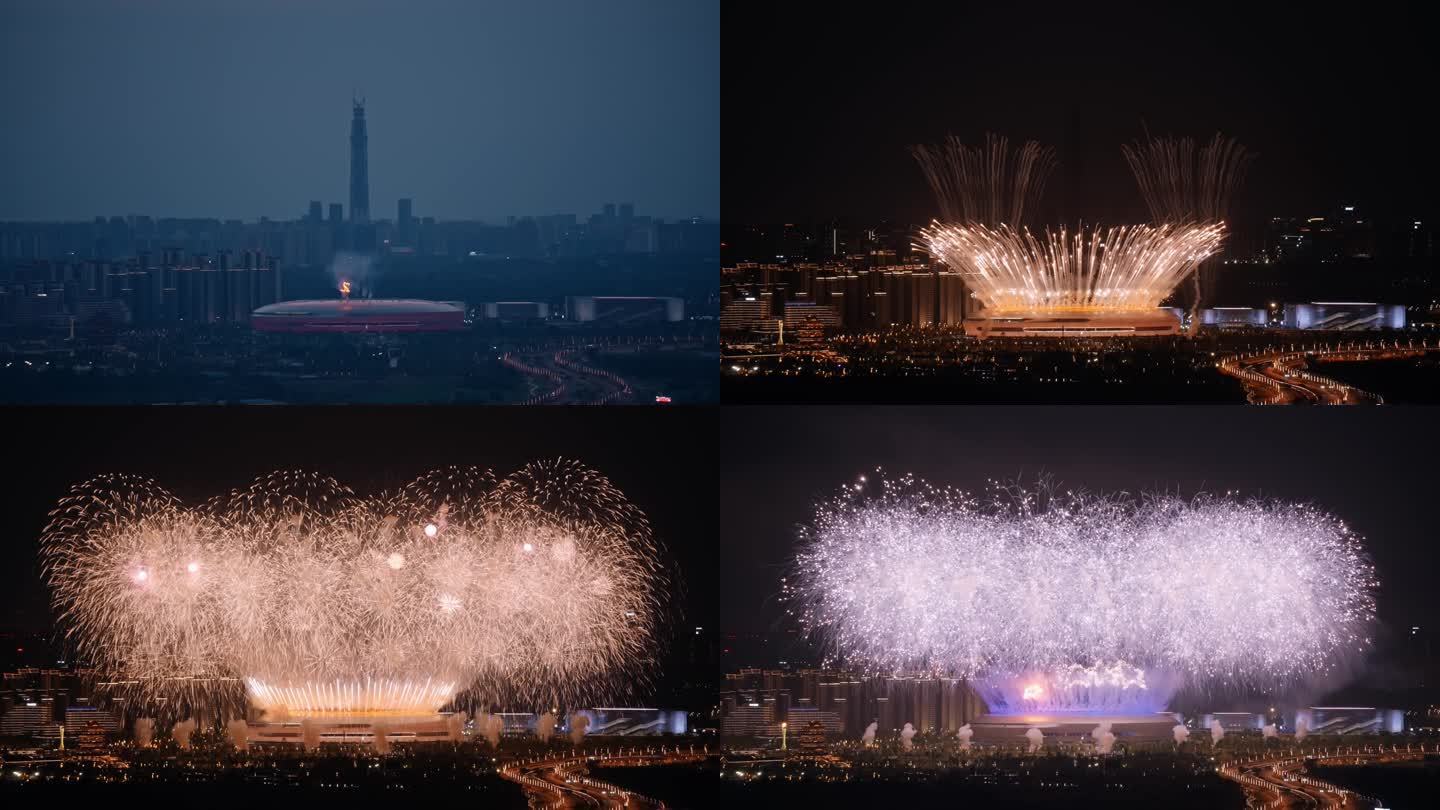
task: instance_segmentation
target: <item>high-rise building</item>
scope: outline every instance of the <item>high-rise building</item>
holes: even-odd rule
[[[311,201],[309,204],[309,211],[308,218],[311,223],[319,223],[323,220],[322,209],[322,201]]]
[[[411,198],[401,198],[398,200],[397,221],[396,226],[400,243],[409,246],[414,246],[416,242],[415,225]]]
[[[354,100],[350,140],[351,144],[350,195],[351,221],[357,224],[367,224],[370,218],[368,175],[368,140],[366,130],[364,102],[360,100]]]

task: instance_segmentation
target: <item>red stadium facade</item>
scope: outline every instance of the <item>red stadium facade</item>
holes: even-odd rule
[[[306,300],[282,302],[261,307],[252,313],[251,324],[255,331],[277,333],[401,333],[459,331],[466,328],[464,306],[457,303],[402,299],[361,299],[357,300]]]

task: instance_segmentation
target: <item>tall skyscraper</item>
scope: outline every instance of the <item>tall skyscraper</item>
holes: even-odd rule
[[[354,100],[352,124],[350,139],[351,146],[350,205],[351,221],[357,224],[367,224],[369,219],[368,152],[364,104],[363,100]]]
[[[321,201],[310,201],[309,206],[309,213],[308,218],[311,223],[319,223],[323,221],[322,210],[322,205]]]

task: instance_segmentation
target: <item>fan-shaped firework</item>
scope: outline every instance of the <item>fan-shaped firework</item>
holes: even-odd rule
[[[46,571],[69,638],[101,671],[132,680],[141,698],[171,698],[184,691],[217,700],[240,685],[258,707],[282,713],[349,712],[432,712],[467,690],[486,700],[547,707],[619,695],[646,667],[654,645],[666,580],[645,519],[603,476],[572,462],[533,463],[500,482],[486,470],[450,468],[424,476],[395,494],[363,499],[328,477],[280,472],[192,509],[150,481],[124,476],[103,476],[75,487],[54,512],[43,542]]]
[[[1223,224],[1169,226],[1122,226],[1071,232],[1063,228],[1039,238],[1026,229],[977,225],[936,225],[921,230],[921,236],[933,254],[964,275],[967,285],[995,314],[1035,312],[1129,312],[1155,309],[1198,264],[1218,250],[1224,238]]]
[[[813,522],[803,530],[802,547],[785,589],[802,624],[824,643],[828,656],[883,671],[922,670],[979,679],[997,685],[985,697],[1014,709],[1043,697],[1050,708],[1107,702],[1104,692],[1133,694],[1149,672],[1152,702],[1163,702],[1180,678],[1195,685],[1246,686],[1276,684],[1326,671],[1347,654],[1367,647],[1376,581],[1359,541],[1339,519],[1310,506],[1216,496],[1185,500],[1169,496],[1133,498],[1000,490],[988,501],[905,478],[896,483],[858,483],[818,508]]]
[[[1033,234],[1021,220],[1027,211],[1034,211],[1055,164],[1054,151],[1031,141],[1012,155],[1006,139],[989,135],[984,147],[968,147],[952,135],[944,144],[911,148],[940,206],[942,219],[919,231],[923,249],[963,275],[967,288],[989,310],[984,317],[1058,319],[1022,333],[1044,334],[1166,332],[1179,327],[1168,315],[1154,323],[1135,319],[1136,315],[1155,316],[1160,303],[1188,276],[1197,280],[1201,264],[1219,251],[1225,238],[1224,214],[1252,156],[1238,143],[1218,135],[1197,153],[1193,140],[1162,138],[1123,148],[1157,224],[1046,230],[1043,237]],[[989,334],[979,323],[977,318],[975,334]]]

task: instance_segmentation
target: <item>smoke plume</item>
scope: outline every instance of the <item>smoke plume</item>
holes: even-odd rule
[[[590,718],[586,714],[571,714],[570,721],[570,737],[573,745],[580,745],[591,722]]]
[[[191,745],[191,738],[196,728],[197,724],[195,720],[191,719],[186,719],[178,722],[172,727],[172,738],[181,749],[189,749]]]
[[[1218,719],[1212,719],[1209,726],[1212,738],[1212,745],[1218,745],[1225,735],[1225,731],[1222,725]]]
[[[556,718],[554,714],[550,712],[546,712],[537,719],[536,734],[541,743],[547,743],[553,737]]]
[[[133,732],[137,747],[148,747],[153,740],[154,722],[153,718],[137,718],[134,722]]]
[[[239,751],[243,752],[248,751],[248,725],[244,719],[231,719],[226,725],[226,734],[232,745]]]

